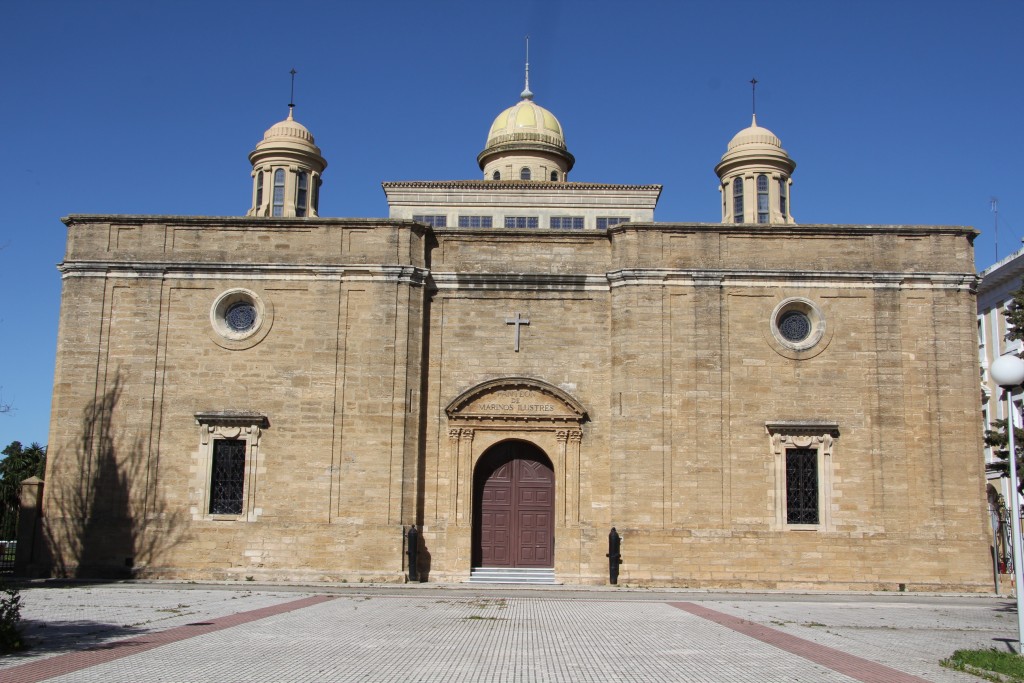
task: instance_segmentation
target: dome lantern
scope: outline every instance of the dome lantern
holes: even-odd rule
[[[308,129],[293,118],[294,104],[289,104],[289,111],[286,119],[275,124],[266,131],[263,138],[249,155],[249,159],[253,166],[253,181],[252,204],[247,216],[294,217],[317,216],[321,176],[327,164]]]
[[[529,63],[527,58],[525,85],[520,101],[497,116],[491,126],[484,150],[478,155],[477,160],[486,180],[520,180],[565,182],[575,160],[572,154],[568,152],[561,124],[552,113],[534,102],[534,95],[529,86]]]
[[[722,223],[795,224],[791,211],[791,177],[796,165],[783,148],[780,139],[771,131],[758,125],[755,113],[750,126],[738,132],[729,143],[726,152],[714,169],[720,180],[719,188],[722,195]]]

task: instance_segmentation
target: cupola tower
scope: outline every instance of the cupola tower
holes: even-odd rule
[[[722,194],[722,223],[794,223],[791,198],[793,185],[792,174],[797,165],[783,149],[781,141],[769,130],[758,125],[758,119],[756,114],[750,127],[739,131],[729,142],[729,146],[715,170],[719,178],[719,189]]]
[[[727,150],[714,169],[720,180],[722,223],[795,224],[791,211],[791,175],[796,165],[783,148],[778,137],[769,130],[758,125],[754,113],[751,126],[738,132],[728,144]]]
[[[318,215],[318,204],[321,175],[327,165],[309,130],[295,120],[293,114],[294,104],[290,104],[287,118],[268,129],[263,139],[249,155],[249,159],[253,166],[253,184],[252,203],[247,215],[265,217],[306,217]]]
[[[561,124],[551,112],[535,103],[529,87],[529,64],[527,56],[525,86],[518,104],[503,111],[494,121],[489,131],[485,148],[478,156],[477,160],[486,180],[514,180],[566,182],[575,160],[572,154],[568,152]]]

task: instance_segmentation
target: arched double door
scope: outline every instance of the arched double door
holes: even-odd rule
[[[543,451],[527,442],[513,440],[495,444],[480,457],[474,472],[473,567],[553,567],[554,543],[554,474],[552,464]]]

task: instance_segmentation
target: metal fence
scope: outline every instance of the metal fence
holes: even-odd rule
[[[1000,573],[1013,573],[1013,558],[1011,542],[1012,527],[1010,517],[1010,508],[1005,506],[995,506],[990,504],[989,510],[991,516],[994,539],[994,545],[995,559]],[[1024,515],[1021,515],[1021,528],[1024,529]]]
[[[17,532],[18,508],[3,506],[0,509],[0,573],[9,573],[13,571],[14,567]]]

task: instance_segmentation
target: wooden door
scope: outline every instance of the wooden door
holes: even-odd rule
[[[553,469],[541,452],[530,445],[513,442],[500,445],[496,452],[485,455],[478,467],[477,486],[477,517],[474,554],[474,565],[486,567],[553,567],[553,532],[554,478]]]

